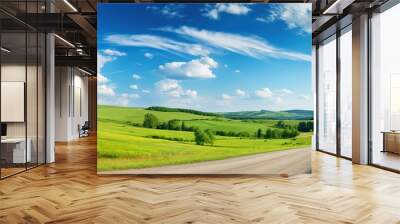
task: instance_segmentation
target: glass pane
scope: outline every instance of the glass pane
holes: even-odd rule
[[[372,110],[371,117],[372,123],[371,127],[372,137],[372,163],[393,169],[400,170],[400,107],[399,103],[400,91],[400,66],[398,54],[400,51],[400,45],[397,43],[400,38],[400,29],[397,22],[400,21],[400,5],[397,5],[392,8],[380,14],[375,15],[372,19],[372,66],[372,78],[371,82],[372,88],[372,95],[371,106]]]
[[[36,32],[30,32],[26,34],[28,39],[27,44],[28,53],[27,58],[27,83],[26,81],[27,89],[26,101],[27,105],[27,142],[28,146],[27,149],[31,151],[28,154],[30,157],[27,164],[28,168],[33,167],[37,165],[38,155],[37,139],[38,125],[38,118],[37,120],[38,112],[37,102],[38,94],[38,90],[37,86],[38,82],[38,69],[37,65],[38,61],[38,48],[37,50],[38,42],[38,36]]]
[[[349,31],[341,35],[340,40],[340,104],[340,110],[341,132],[341,155],[351,158],[352,156],[352,33],[350,29]]]
[[[1,35],[2,48],[8,50],[1,50],[2,58],[1,65],[1,111],[2,133],[1,145],[2,177],[8,176],[25,170],[26,162],[31,160],[30,150],[26,151],[26,135],[25,102],[26,80],[26,34],[23,32],[7,33],[3,32]]]
[[[319,46],[318,53],[318,87],[319,91],[318,96],[318,143],[319,149],[332,153],[336,153],[336,42],[334,36],[331,40]]]
[[[38,44],[38,60],[39,58],[38,65],[38,164],[41,164],[45,163],[45,56],[46,58],[45,49],[45,35],[41,33],[38,36],[39,39]]]

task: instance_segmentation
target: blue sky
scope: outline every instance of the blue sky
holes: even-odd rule
[[[312,109],[311,62],[311,4],[223,4],[98,4],[98,85],[99,103],[133,107],[164,106],[188,108],[214,112],[221,111],[269,110]]]

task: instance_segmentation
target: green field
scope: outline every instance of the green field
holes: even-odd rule
[[[301,133],[298,137],[290,139],[265,139],[245,138],[217,136],[213,145],[196,145],[193,132],[153,129],[134,126],[133,124],[142,124],[145,113],[151,113],[157,116],[158,119],[163,122],[173,119],[184,120],[186,125],[198,127],[202,129],[206,129],[231,131],[246,131],[250,133],[256,132],[260,128],[265,129],[269,127],[271,128],[276,124],[276,120],[234,120],[218,117],[204,116],[180,112],[171,112],[149,111],[142,108],[133,108],[106,106],[98,106],[98,170],[103,171],[155,167],[165,165],[180,164],[223,159],[252,154],[297,148],[310,146],[311,142],[311,133]],[[293,120],[284,122],[295,125],[300,121]]]

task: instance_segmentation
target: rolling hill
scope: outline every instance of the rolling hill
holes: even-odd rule
[[[232,112],[228,112],[222,113],[224,117],[232,119],[264,119],[285,120],[312,120],[313,118],[313,111],[309,110],[295,110],[277,111],[261,110],[259,111],[248,111]]]

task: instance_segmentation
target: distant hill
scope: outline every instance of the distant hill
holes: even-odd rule
[[[313,111],[309,110],[297,110],[275,111],[264,110],[256,111],[251,111],[229,112],[217,113],[209,112],[205,112],[196,110],[180,108],[173,108],[157,106],[151,106],[153,107],[144,108],[147,110],[165,112],[180,112],[193,114],[197,115],[208,116],[223,117],[231,119],[262,119],[285,120],[313,120]]]
[[[224,117],[232,119],[265,119],[286,120],[312,120],[313,118],[313,111],[309,110],[295,110],[277,111],[261,110],[259,111],[248,111],[232,112],[228,112],[222,113]]]
[[[196,110],[179,108],[173,108],[157,106],[151,106],[153,107],[144,108],[147,110],[157,111],[166,112],[181,112],[188,113],[205,116],[214,116],[219,117],[222,115],[220,114],[209,112],[205,112]]]

